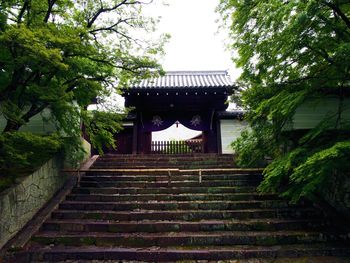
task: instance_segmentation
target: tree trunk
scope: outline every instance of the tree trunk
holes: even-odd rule
[[[20,130],[19,129],[22,125],[19,124],[19,123],[9,120],[8,120],[5,128],[4,129],[2,133],[8,132],[12,132]]]

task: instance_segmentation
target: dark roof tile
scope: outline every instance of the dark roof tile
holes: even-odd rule
[[[165,88],[205,88],[228,87],[233,87],[234,85],[227,72],[228,71],[170,71],[165,73],[165,75],[157,78],[146,79],[137,84],[135,84],[130,88],[139,89]]]

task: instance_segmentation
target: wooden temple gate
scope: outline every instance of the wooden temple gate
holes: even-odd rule
[[[176,154],[199,153],[219,153],[219,142],[218,144],[220,133],[219,122],[217,116],[217,112],[226,111],[228,95],[232,94],[234,87],[226,71],[177,71],[173,72],[168,72],[163,76],[157,78],[144,80],[126,89],[123,94],[125,98],[125,107],[131,107],[134,109],[125,120],[124,131],[116,135],[117,145],[119,145],[118,153],[149,154]],[[172,141],[156,141],[152,142],[152,132],[164,130],[178,121],[186,127],[193,130],[201,131],[202,135],[200,140]]]

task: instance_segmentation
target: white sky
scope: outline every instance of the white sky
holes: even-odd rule
[[[166,55],[161,62],[165,70],[228,70],[233,80],[237,78],[240,72],[235,69],[229,52],[225,51],[224,40],[229,35],[225,32],[218,32],[219,24],[215,21],[221,17],[215,13],[215,9],[220,0],[166,0],[168,6],[162,5],[163,0],[155,0],[145,11],[149,14],[156,17],[162,17],[158,26],[159,32],[165,33],[169,33],[171,36],[170,42],[165,46]]]
[[[220,16],[214,12],[220,0],[165,0],[169,4],[165,7],[162,0],[156,0],[145,9],[147,15],[161,18],[158,28],[158,33],[169,33],[172,37],[165,47],[165,57],[160,61],[165,71],[174,70],[228,70],[232,80],[236,80],[240,72],[235,67],[231,59],[232,55],[225,49],[224,40],[228,36],[227,32],[219,32],[219,24],[215,22]],[[164,131],[153,133],[153,140],[179,139],[187,139],[196,136],[198,132],[187,129],[182,125],[177,128],[176,129],[175,125]]]

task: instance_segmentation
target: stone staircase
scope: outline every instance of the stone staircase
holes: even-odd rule
[[[277,257],[288,258],[323,256],[335,256],[350,257],[350,252],[347,234],[328,224],[320,211],[307,204],[292,205],[270,194],[257,194],[256,187],[262,179],[261,172],[255,169],[246,170],[234,169],[231,155],[161,156],[137,156],[107,155],[98,159],[90,170],[81,177],[80,186],[75,188],[52,214],[50,219],[45,222],[27,245],[27,251],[21,253],[21,262],[41,261],[50,262],[86,260],[88,262],[105,262],[136,261],[161,262],[206,260],[211,261],[256,258],[272,259]],[[171,168],[170,176],[165,168]]]
[[[105,155],[103,158],[99,158],[97,162],[94,164],[93,168],[127,168],[139,169],[146,168],[176,168],[185,169],[208,168],[233,168],[233,156],[228,154],[227,155],[207,154],[195,154],[193,155],[151,155],[137,156],[137,157],[130,155]]]

